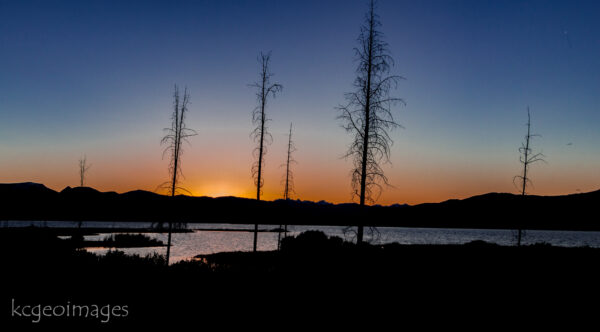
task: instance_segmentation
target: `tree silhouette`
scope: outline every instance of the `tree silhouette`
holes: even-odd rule
[[[91,167],[91,165],[88,165],[87,162],[87,157],[84,155],[83,157],[79,159],[79,167],[80,183],[80,187],[84,187],[85,181],[85,176],[87,172]]]
[[[388,181],[380,164],[390,162],[390,147],[393,143],[388,131],[401,127],[394,119],[390,108],[398,102],[405,104],[402,99],[390,96],[390,91],[396,88],[398,82],[402,77],[389,74],[394,62],[389,52],[388,45],[383,39],[383,34],[378,29],[381,25],[379,18],[375,11],[375,2],[371,1],[357,41],[359,46],[354,49],[358,65],[356,70],[357,76],[354,82],[355,91],[345,95],[347,105],[337,107],[342,112],[339,117],[343,122],[343,128],[354,137],[344,157],[353,159],[353,168],[351,172],[352,195],[359,198],[360,205],[364,206],[366,202],[374,203],[382,192],[382,184],[389,185]],[[358,226],[356,241],[360,244],[363,240],[364,225],[364,219]]]
[[[271,83],[270,80],[273,75],[269,70],[270,52],[266,54],[261,52],[258,58],[261,68],[259,81],[249,85],[257,89],[256,94],[258,105],[252,112],[252,123],[257,127],[252,131],[251,136],[257,145],[253,152],[254,156],[256,160],[253,165],[251,170],[256,188],[256,199],[260,201],[261,194],[264,181],[263,174],[264,158],[267,150],[265,146],[272,142],[272,137],[269,133],[266,125],[269,120],[266,115],[267,100],[269,96],[275,97],[277,93],[282,90],[282,85],[275,83]],[[253,251],[256,252],[257,248],[258,223],[255,223],[253,247]]]
[[[286,163],[281,166],[285,166],[286,170],[282,182],[284,185],[284,190],[283,197],[287,204],[290,198],[290,195],[295,192],[294,189],[294,181],[293,172],[291,168],[291,164],[298,163],[294,160],[292,155],[296,150],[295,146],[292,140],[292,123],[290,123],[290,129],[288,137],[288,145]],[[280,225],[278,235],[278,250],[280,249],[281,241],[281,232],[283,227],[284,236],[287,236],[287,229],[288,225],[287,224],[283,225]]]
[[[545,156],[541,153],[536,153],[534,154],[531,148],[531,139],[534,137],[539,137],[542,135],[535,134],[531,134],[531,120],[529,107],[527,107],[528,121],[526,125],[527,127],[527,133],[524,141],[519,149],[520,155],[520,163],[523,164],[523,171],[522,175],[518,175],[513,178],[513,184],[518,180],[521,184],[521,195],[525,196],[528,184],[532,184],[532,183],[529,177],[529,168],[532,164],[540,161],[545,162],[544,158]],[[522,229],[519,227],[517,237],[517,245],[520,246],[522,237]]]
[[[197,134],[194,130],[187,128],[185,122],[185,118],[188,107],[190,96],[186,87],[182,98],[180,97],[179,88],[175,85],[173,97],[174,97],[171,127],[163,129],[166,133],[161,141],[161,145],[167,145],[163,153],[163,158],[168,152],[170,159],[169,170],[170,180],[162,184],[161,187],[166,188],[172,198],[180,191],[188,191],[179,186],[180,178],[182,176],[181,165],[181,159],[183,152],[182,146],[183,142],[187,142],[187,138]],[[173,220],[169,220],[168,237],[166,260],[166,264],[169,264]]]

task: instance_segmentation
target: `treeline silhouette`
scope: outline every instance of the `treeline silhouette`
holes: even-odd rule
[[[278,225],[284,223],[292,225],[358,225],[364,221],[366,226],[467,228],[589,230],[600,230],[600,223],[594,216],[600,201],[600,191],[560,196],[550,196],[520,195],[504,193],[491,193],[460,200],[454,199],[439,203],[428,203],[411,206],[405,205],[379,206],[361,206],[357,204],[338,204],[293,200],[258,201],[254,199],[231,197],[196,197],[181,195],[171,197],[141,190],[120,194],[113,192],[101,192],[89,187],[66,188],[59,193],[40,184],[23,183],[19,184],[0,184],[0,200],[3,204],[0,214],[0,220],[131,221],[158,222],[174,218],[182,222],[250,224],[256,223]],[[537,212],[534,218],[529,213],[533,208]]]

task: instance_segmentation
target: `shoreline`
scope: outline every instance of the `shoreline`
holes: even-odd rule
[[[284,317],[316,308],[326,313],[339,308],[373,310],[375,314],[385,312],[399,314],[399,301],[410,307],[418,303],[428,306],[427,312],[432,313],[432,306],[447,311],[463,299],[470,299],[467,305],[482,308],[514,306],[515,289],[527,293],[527,307],[534,303],[545,304],[547,296],[556,301],[557,294],[569,296],[570,304],[580,293],[590,296],[599,290],[600,271],[595,267],[600,259],[600,248],[580,247],[576,248],[558,247],[540,244],[517,247],[502,246],[481,241],[457,245],[356,245],[317,231],[307,232],[284,239],[281,251],[225,252],[200,256],[194,260],[178,262],[167,267],[163,256],[155,254],[143,257],[125,254],[118,250],[103,256],[79,250],[41,229],[28,229],[24,232],[4,232],[0,228],[0,255],[6,275],[5,284],[10,285],[1,296],[4,306],[14,297],[22,304],[27,299],[44,303],[60,303],[68,298],[73,303],[107,303],[130,306],[131,316],[114,322],[134,326],[169,321],[196,321],[198,311],[211,317],[243,317],[271,311]],[[0,314],[4,319],[11,312],[5,309]],[[16,323],[31,324],[28,320],[19,319]]]

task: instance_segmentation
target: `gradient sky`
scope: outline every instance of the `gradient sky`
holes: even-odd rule
[[[153,190],[168,178],[167,161],[160,158],[162,129],[170,125],[173,84],[187,85],[192,97],[187,125],[198,132],[186,148],[183,162],[184,184],[194,195],[252,197],[254,189],[250,171],[254,143],[250,140],[251,112],[255,105],[254,91],[247,85],[258,79],[257,53],[271,50],[273,78],[284,86],[283,92],[267,106],[273,140],[266,157],[264,199],[280,198],[288,125],[294,123],[297,199],[350,202],[350,160],[341,159],[351,139],[340,126],[335,106],[344,102],[343,94],[352,90],[355,66],[353,51],[367,5],[365,1],[10,1],[0,0],[0,182],[39,182],[57,190],[78,184],[78,159],[85,154],[92,165],[86,184],[104,191]],[[385,190],[378,204],[435,202],[490,192],[518,192],[511,179],[521,171],[518,149],[524,137],[528,105],[532,114],[533,131],[543,136],[534,140],[534,150],[544,152],[548,163],[533,166],[531,194],[562,194],[600,189],[600,1],[408,1],[380,0],[378,10],[385,35],[396,63],[392,72],[405,77],[394,94],[406,100],[407,106],[394,108],[397,121],[406,128],[394,131],[391,164],[383,167],[393,187]]]

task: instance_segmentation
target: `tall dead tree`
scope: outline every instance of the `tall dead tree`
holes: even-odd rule
[[[393,142],[388,132],[401,126],[393,119],[391,107],[399,102],[405,104],[402,99],[390,96],[390,91],[396,88],[398,82],[402,77],[390,74],[390,70],[394,63],[389,51],[388,45],[383,39],[383,35],[379,28],[381,24],[378,16],[375,12],[375,2],[371,0],[369,5],[369,9],[357,40],[359,45],[354,50],[358,65],[356,70],[357,76],[354,82],[355,91],[345,95],[347,105],[337,107],[342,112],[339,117],[343,122],[343,128],[354,137],[344,157],[353,159],[353,167],[351,174],[352,194],[354,198],[358,197],[361,206],[365,206],[366,202],[373,203],[380,196],[382,185],[389,185],[381,165],[390,162],[390,147]],[[365,220],[358,222],[357,243],[362,243],[364,230]]]
[[[80,183],[80,187],[84,187],[85,185],[85,179],[87,171],[91,168],[91,167],[92,166],[87,164],[87,157],[85,154],[83,157],[79,159],[79,171]],[[83,235],[77,233],[76,237],[79,241],[83,241]],[[82,228],[82,220],[78,220],[78,228]]]
[[[163,129],[166,133],[161,141],[161,145],[167,145],[162,155],[168,154],[170,158],[169,170],[170,180],[162,185],[168,190],[170,196],[174,197],[179,191],[185,189],[179,186],[180,178],[182,176],[181,165],[181,158],[183,154],[182,144],[186,142],[188,137],[196,135],[195,131],[186,127],[185,120],[186,115],[190,98],[187,87],[184,90],[183,98],[180,96],[179,87],[175,85],[173,97],[174,97],[171,127]],[[166,260],[166,264],[169,265],[172,231],[173,220],[168,220],[168,238]]]
[[[87,162],[87,157],[84,155],[83,157],[79,159],[79,167],[80,183],[80,187],[84,187],[85,181],[85,177],[87,172],[91,167],[91,165],[88,165]]]
[[[257,88],[256,96],[258,104],[252,113],[252,122],[255,127],[251,134],[251,136],[257,145],[253,153],[256,160],[251,169],[256,187],[256,199],[260,201],[264,180],[263,176],[264,158],[267,150],[265,146],[272,142],[272,136],[268,133],[267,123],[269,120],[266,115],[267,100],[269,96],[275,97],[277,93],[282,90],[282,85],[275,83],[271,83],[271,78],[273,75],[269,70],[270,52],[266,54],[261,52],[258,58],[261,67],[259,80],[249,86]],[[257,249],[258,223],[255,223],[253,247],[255,253]]]
[[[529,167],[533,164],[540,161],[545,162],[544,158],[545,156],[541,153],[536,153],[534,154],[531,148],[531,139],[535,137],[541,136],[537,134],[531,134],[531,120],[529,108],[527,106],[528,121],[526,125],[527,127],[527,133],[524,141],[519,149],[520,155],[520,161],[523,166],[523,171],[522,175],[518,175],[513,178],[513,183],[520,181],[520,187],[521,195],[525,196],[528,184],[531,184],[531,181],[529,177]],[[522,229],[519,227],[517,237],[517,245],[520,246],[522,237]]]
[[[292,193],[294,193],[294,181],[293,172],[291,168],[292,164],[296,163],[292,155],[296,150],[295,146],[292,140],[292,123],[290,123],[290,129],[288,137],[288,145],[286,163],[281,166],[285,166],[286,171],[282,180],[284,187],[283,197],[287,204]],[[284,236],[287,236],[287,229],[288,225],[286,224],[284,225],[280,225],[278,235],[278,250],[280,249],[281,239],[281,232],[283,228]]]
[[[293,172],[291,168],[292,164],[298,163],[294,159],[292,155],[296,150],[295,144],[292,139],[292,123],[290,123],[290,128],[288,137],[288,141],[287,156],[285,165],[286,171],[284,175],[284,190],[283,197],[285,200],[289,200],[292,193],[294,193],[294,181]]]

